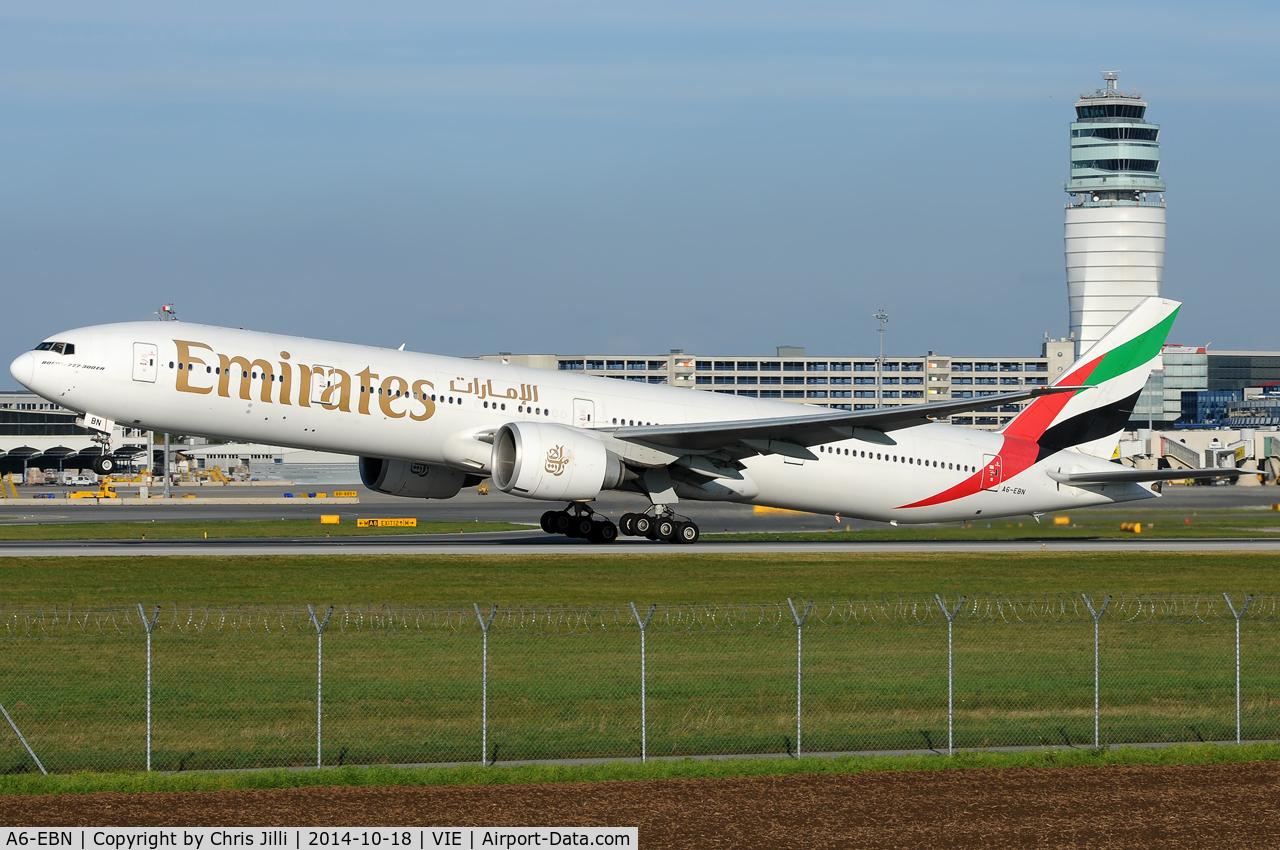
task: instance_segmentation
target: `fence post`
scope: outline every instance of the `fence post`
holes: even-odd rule
[[[497,608],[496,604],[492,604],[490,612],[487,619],[483,616],[477,603],[472,603],[482,631],[482,752],[481,765],[488,763],[487,752],[487,638],[492,620],[496,614]]]
[[[1094,749],[1100,749],[1100,676],[1099,653],[1099,623],[1113,596],[1108,595],[1100,608],[1095,610],[1093,603],[1086,594],[1080,593],[1092,617],[1094,628],[1094,683],[1095,687],[1094,702]]]
[[[0,711],[15,733],[18,738],[37,766],[43,775],[48,775],[47,771],[44,767],[23,735],[2,704],[0,704]]]
[[[642,762],[647,761],[647,725],[646,702],[647,697],[646,682],[646,645],[645,641],[647,626],[656,608],[656,604],[651,604],[645,617],[641,619],[634,601],[629,605],[640,630],[640,668],[641,702],[641,748]]]
[[[146,635],[146,771],[151,771],[152,729],[152,632],[160,611],[160,604],[156,605],[154,615],[148,620],[142,605],[138,603],[138,609]]]
[[[322,621],[318,621],[313,607],[308,603],[309,618],[317,632],[317,663],[316,736],[316,767],[320,768],[322,764],[322,673],[323,655],[322,646],[324,630],[334,610],[334,606],[330,606]]]
[[[1252,600],[1253,595],[1246,595],[1241,608],[1237,611],[1228,594],[1223,591],[1223,596],[1235,620],[1235,700],[1236,722],[1236,741],[1239,746],[1242,740],[1241,717],[1241,663],[1240,640],[1240,622],[1249,604]]]
[[[935,599],[947,620],[947,672],[948,694],[948,755],[953,755],[954,751],[953,728],[953,624],[954,620],[967,597],[961,596],[953,609],[948,607],[940,595],[935,594]]]
[[[791,598],[786,598],[797,627],[797,679],[796,702],[796,757],[802,756],[801,741],[802,726],[801,722],[802,668],[802,635],[803,625],[814,604],[812,600],[807,603],[803,614],[799,614]]]

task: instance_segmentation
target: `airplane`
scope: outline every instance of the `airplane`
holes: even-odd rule
[[[623,535],[690,544],[701,536],[696,522],[676,511],[684,502],[725,501],[902,524],[1002,518],[1154,498],[1162,480],[1238,476],[1240,470],[1138,470],[1111,462],[1117,443],[1181,306],[1177,301],[1148,297],[1048,386],[978,398],[852,411],[818,408],[457,358],[186,323],[146,322],[97,325],[56,334],[14,360],[9,370],[17,382],[65,408],[82,413],[101,439],[116,422],[139,429],[226,438],[356,455],[363,484],[381,494],[445,500],[489,477],[499,491],[524,498],[567,505],[542,514],[542,530],[605,544]],[[1030,400],[1029,404],[999,432],[976,431],[935,421],[954,414]],[[608,489],[646,495],[649,508],[624,514],[617,524],[592,509],[592,501]],[[107,445],[94,470],[106,473],[114,463]]]

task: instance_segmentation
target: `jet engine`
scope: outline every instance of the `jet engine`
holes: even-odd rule
[[[480,480],[477,476],[469,476],[466,472],[446,466],[370,457],[361,457],[358,462],[361,479],[365,486],[374,491],[390,495],[415,498],[448,499],[457,495],[461,488],[472,483],[467,479]]]
[[[513,422],[502,426],[495,434],[491,458],[492,480],[500,491],[528,498],[552,501],[577,501],[593,499],[604,489],[613,489],[631,476],[618,456],[607,449],[601,440],[587,431],[561,425],[520,422]]]

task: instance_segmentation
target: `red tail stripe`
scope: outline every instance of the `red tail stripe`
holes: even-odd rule
[[[1029,468],[1035,463],[1038,455],[1038,445],[1033,442],[1005,435],[999,454],[1002,465],[1002,481],[1007,481]],[[959,499],[980,492],[984,473],[982,469],[977,473],[945,491],[919,501],[898,507],[899,509],[930,506]]]
[[[1034,442],[1040,438],[1075,394],[1065,392],[1038,398],[1011,422],[1003,432],[1006,436]],[[1068,385],[1082,385],[1104,358],[1104,354],[1087,363],[1062,378],[1061,383]]]

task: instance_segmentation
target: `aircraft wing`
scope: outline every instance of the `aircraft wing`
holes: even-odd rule
[[[1261,471],[1230,468],[1206,468],[1186,470],[1171,469],[1151,470],[1143,470],[1124,467],[1119,467],[1114,470],[1109,470],[1068,473],[1048,471],[1049,477],[1058,482],[1072,485],[1162,481],[1225,477],[1233,478],[1248,475],[1260,475]]]
[[[816,459],[806,447],[834,441],[853,438],[888,445],[895,444],[886,432],[924,424],[949,415],[1034,399],[1040,396],[1083,389],[1077,386],[1048,386],[1015,393],[998,394],[979,398],[859,411],[832,410],[788,416],[746,420],[608,428],[601,429],[618,439],[680,452],[707,453],[728,449],[743,457],[755,454],[775,454]]]

